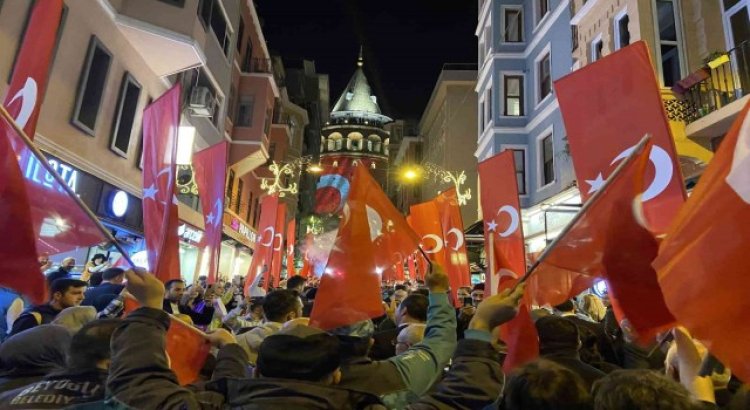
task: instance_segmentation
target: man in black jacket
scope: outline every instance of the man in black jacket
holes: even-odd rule
[[[120,268],[107,268],[102,274],[103,281],[100,285],[87,289],[82,305],[87,306],[92,306],[96,308],[97,312],[104,310],[110,302],[120,294],[124,288],[123,282],[124,280],[124,270]]]
[[[10,391],[0,395],[0,408],[7,409],[56,409],[104,399],[106,383],[110,361],[110,338],[116,327],[120,325],[122,321],[115,319],[105,319],[91,322],[82,327],[72,338],[67,357],[67,368],[49,375],[40,381]]]
[[[40,305],[34,305],[25,310],[16,320],[13,324],[10,335],[12,336],[24,330],[43,324],[51,323],[60,312],[66,308],[80,305],[84,299],[84,293],[87,283],[79,280],[63,278],[55,280],[51,285],[51,297],[48,303]]]

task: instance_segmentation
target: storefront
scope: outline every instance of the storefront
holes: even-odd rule
[[[205,274],[204,264],[198,264],[202,260],[201,255],[202,249],[200,246],[204,235],[203,231],[187,223],[180,223],[178,230],[178,235],[180,239],[179,246],[180,268],[182,278],[188,283],[193,283],[196,278],[202,274]]]
[[[581,200],[579,192],[576,188],[571,188],[539,204],[527,209],[522,210],[523,225],[526,249],[527,255],[533,255],[542,251],[554,239],[560,234],[562,230],[574,217],[581,210]]]
[[[226,211],[224,215],[224,239],[222,242],[219,265],[219,276],[228,279],[238,276],[244,277],[248,272],[257,239],[257,234],[253,228],[248,225],[233,213]]]

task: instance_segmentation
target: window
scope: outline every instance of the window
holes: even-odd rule
[[[144,142],[143,135],[143,123],[141,122],[140,140],[139,143],[137,158],[137,167],[142,170],[143,170],[143,146]],[[153,100],[153,98],[149,97],[145,106],[146,107],[147,107],[152,104]]]
[[[229,57],[230,45],[232,34],[228,27],[229,25],[220,4],[220,0],[201,0],[197,10],[199,18],[206,29],[210,27],[217,39],[224,52],[225,56]]]
[[[233,187],[233,183],[235,179],[235,171],[230,169],[226,183],[226,187],[225,192],[226,192],[225,199],[225,204],[230,204],[231,202]]]
[[[536,18],[536,24],[538,25],[544,17],[548,14],[549,10],[549,0],[534,0],[535,4]]]
[[[234,123],[236,119],[237,108],[236,104],[237,90],[234,84],[230,84],[230,89],[229,98],[227,108],[227,117]]]
[[[240,20],[238,29],[238,33],[236,43],[236,49],[238,53],[241,53],[242,48],[241,47],[244,34],[244,22],[241,18]]]
[[[659,65],[662,82],[665,87],[671,87],[682,78],[681,35],[677,5],[675,0],[655,0],[658,35],[658,44],[657,51],[659,58]]]
[[[515,172],[517,180],[518,191],[519,195],[527,195],[526,180],[526,149],[512,149],[514,160],[515,168]]]
[[[541,101],[551,93],[552,82],[551,78],[550,55],[548,52],[545,56],[540,59],[537,66],[539,90],[538,101]]]
[[[77,99],[73,116],[73,123],[90,134],[94,136],[96,123],[109,69],[110,63],[112,58],[110,53],[104,48],[97,38],[92,36],[81,76]]]
[[[241,208],[242,197],[244,184],[243,180],[238,178],[237,181],[237,192],[235,204],[235,212],[238,216]]]
[[[578,27],[575,25],[571,25],[571,32],[572,50],[574,51],[578,49],[579,42],[578,41]]]
[[[504,109],[503,116],[524,116],[524,110],[523,87],[524,77],[521,75],[508,75],[503,77],[504,81],[503,92],[504,90]]]
[[[486,113],[485,115],[485,119],[488,123],[492,122],[493,117],[492,112],[492,88],[488,88],[486,95],[485,104]]]
[[[479,66],[481,67],[483,64],[485,60],[484,45],[484,40],[480,41],[478,49],[479,53],[478,59],[479,61]]]
[[[490,34],[490,28],[489,26],[484,28],[485,37],[484,35],[485,41],[485,54],[487,55],[491,52],[492,46],[492,38]]]
[[[505,7],[503,10],[503,41],[509,43],[516,43],[523,42],[523,18],[522,7]]]
[[[629,23],[629,16],[625,13],[624,13],[616,17],[614,30],[615,38],[615,49],[619,49],[626,46],[630,44],[630,35],[628,27]]]
[[[273,114],[273,110],[272,108],[268,108],[266,112],[266,114],[264,126],[264,134],[269,135]]]
[[[597,61],[597,60],[601,59],[603,51],[603,43],[601,34],[591,41],[591,62]]]
[[[253,192],[252,189],[249,193],[249,197],[248,204],[246,212],[245,221],[249,223],[251,216],[252,205],[254,200],[253,197]]]
[[[125,73],[120,90],[113,126],[110,147],[110,149],[126,158],[130,142],[134,122],[137,111],[139,96],[140,98],[141,87],[129,73]]]
[[[260,211],[259,200],[257,197],[254,201],[253,206],[253,217],[252,221],[247,221],[252,224],[252,226],[257,228]]]
[[[543,138],[540,145],[542,170],[541,175],[541,187],[545,186],[554,182],[555,177],[554,166],[554,157],[552,135],[550,134]]]
[[[252,72],[252,54],[253,50],[252,39],[248,37],[246,44],[244,57],[242,61],[241,70],[244,72]]]
[[[479,115],[480,113],[480,121],[479,128],[480,132],[483,132],[485,128],[485,103],[483,100],[480,104]]]

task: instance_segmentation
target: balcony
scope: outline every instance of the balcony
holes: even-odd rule
[[[344,136],[339,132],[333,132],[326,137],[323,137],[321,143],[321,154],[356,154],[372,156],[389,156],[389,138],[382,140],[381,136],[374,134],[365,137],[359,132],[353,131]]]
[[[676,93],[681,95],[685,108],[685,120],[688,124],[686,133],[691,137],[717,137],[726,133],[735,117],[749,97],[750,93],[750,41],[746,41],[735,48],[715,58],[704,67],[679,82],[674,88]]]

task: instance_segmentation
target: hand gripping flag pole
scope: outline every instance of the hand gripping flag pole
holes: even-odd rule
[[[48,162],[45,157],[33,143],[29,137],[8,112],[4,106],[0,105],[0,114],[10,125],[22,139],[25,144],[37,160],[76,203],[84,212],[101,232],[122,255],[131,267],[136,267],[127,252],[118,242],[109,230],[104,227],[95,215],[72,190],[72,189],[52,167]]]

